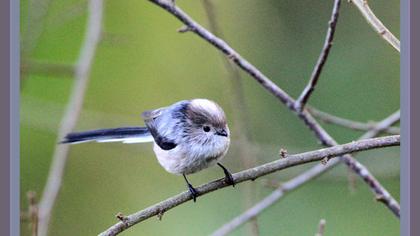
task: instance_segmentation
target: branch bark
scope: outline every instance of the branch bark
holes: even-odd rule
[[[350,2],[354,4],[362,14],[363,16],[372,28],[387,42],[396,50],[400,53],[400,42],[383,24],[376,16],[370,8],[367,0],[350,0]]]
[[[351,120],[336,116],[316,109],[312,107],[307,107],[308,111],[316,118],[317,118],[323,122],[333,124],[347,128],[360,131],[366,131],[373,130],[377,126],[377,122],[369,122],[365,123]],[[389,127],[386,129],[382,131],[389,134],[400,134],[400,129],[397,127]]]
[[[165,0],[148,0],[150,1],[168,12],[185,24],[186,28],[214,46],[226,55],[236,64],[253,78],[270,93],[276,97],[292,111],[296,113],[309,129],[313,131],[315,135],[322,144],[326,146],[333,146],[338,144],[317,122],[307,110],[298,111],[294,105],[296,101],[280,88],[254,66],[245,59],[225,42],[221,39],[217,37],[197,23],[171,1]],[[362,178],[369,186],[375,194],[385,196],[391,203],[387,206],[394,206],[390,210],[397,216],[399,217],[399,205],[384,187],[377,181],[370,181],[372,180],[376,180],[369,170],[350,155],[345,155],[342,159],[345,164],[354,172]]]
[[[341,3],[341,0],[335,0],[334,3],[331,18],[328,24],[329,26],[327,32],[326,38],[320,55],[312,73],[309,82],[297,100],[295,104],[295,108],[299,111],[303,109],[314,90],[316,86],[320,76],[323,68],[326,62],[331,48],[333,44],[334,36],[338,20],[340,7]]]
[[[96,49],[100,40],[102,25],[103,4],[102,0],[89,0],[89,17],[87,21],[87,27],[85,37],[75,69],[75,80],[69,101],[58,132],[56,144],[60,141],[63,136],[72,131],[76,124],[81,110],[89,76],[91,66]],[[39,204],[39,219],[38,236],[46,236],[48,232],[48,228],[52,211],[60,189],[70,145],[56,145],[54,152],[50,169],[45,189]]]
[[[400,138],[399,134],[394,136],[390,136],[356,141],[341,145],[293,155],[288,155],[287,157],[233,174],[233,179],[236,184],[247,181],[253,181],[258,178],[280,170],[307,163],[316,161],[320,161],[326,158],[331,158],[350,153],[386,147],[395,146],[400,145]],[[100,234],[100,236],[105,236],[116,235],[134,225],[154,216],[162,214],[175,207],[192,199],[191,194],[187,191],[186,191],[150,207],[131,215],[126,216],[124,220],[119,222]],[[219,179],[200,186],[196,188],[199,196],[206,194],[225,187],[230,186],[223,179]],[[332,161],[327,164],[331,167]]]
[[[249,220],[253,218],[262,213],[265,209],[269,207],[278,201],[289,192],[295,190],[303,185],[309,181],[314,179],[340,163],[340,159],[334,159],[329,161],[327,165],[318,164],[306,171],[284,183],[269,195],[249,209],[240,215],[236,217],[215,231],[211,236],[219,236],[226,235],[234,230]],[[377,124],[376,128],[372,130],[367,132],[358,139],[360,140],[368,139],[377,135],[388,127],[399,121],[400,115],[399,110]],[[398,209],[399,212],[399,206]]]

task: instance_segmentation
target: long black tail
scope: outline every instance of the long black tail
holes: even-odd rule
[[[79,143],[92,141],[103,142],[118,142],[131,143],[152,142],[153,139],[147,127],[120,127],[122,128],[117,128],[94,130],[81,132],[71,133],[67,134],[63,141],[60,143]]]

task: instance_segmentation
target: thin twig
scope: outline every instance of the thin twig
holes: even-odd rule
[[[36,200],[36,193],[32,191],[29,191],[27,194],[28,203],[29,203],[27,216],[28,216],[30,223],[31,231],[31,235],[33,236],[37,236],[38,219],[38,214],[39,212]]]
[[[31,235],[33,236],[37,236],[38,220],[38,207],[36,199],[36,193],[33,191],[28,191],[27,194],[28,205],[28,209],[26,211],[22,211],[20,215],[20,219],[21,223],[26,222],[28,222],[31,231]]]
[[[351,120],[336,116],[319,110],[312,107],[307,107],[308,111],[315,117],[319,119],[323,122],[333,124],[347,128],[355,130],[363,131],[367,131],[371,130],[375,128],[377,124],[374,122],[369,122],[365,123]],[[397,127],[389,127],[386,129],[382,131],[389,134],[400,134],[400,129]]]
[[[385,120],[383,120],[387,122],[380,122],[372,129],[364,134],[361,138],[362,139],[369,138],[367,137],[372,137],[377,135],[381,132],[392,126],[387,124],[394,124],[400,121],[400,109],[392,114]]]
[[[340,163],[340,159],[337,158],[330,161],[326,165],[318,164],[306,171],[284,183],[280,186],[268,196],[240,215],[236,217],[215,231],[211,236],[219,236],[226,235],[234,230],[249,220],[255,217],[263,212],[267,208],[274,204],[289,192],[298,188],[309,181],[319,176],[335,166]],[[385,119],[378,123],[377,128],[372,131],[367,132],[358,139],[361,140],[371,138],[377,135],[383,130],[390,126],[399,121],[399,111],[394,113]]]
[[[103,0],[89,0],[89,17],[87,21],[87,27],[85,37],[75,69],[75,83],[64,115],[57,136],[57,144],[63,136],[72,131],[76,124],[81,110],[92,63],[100,38],[102,24],[103,4]],[[39,231],[38,235],[43,236],[47,236],[49,222],[51,217],[51,213],[59,192],[61,185],[69,149],[69,145],[56,145],[45,189],[39,205]]]
[[[324,236],[326,221],[325,219],[321,219],[319,223],[317,235],[316,233],[315,236]]]
[[[400,42],[383,24],[376,16],[372,11],[369,6],[367,0],[348,0],[351,2],[355,5],[362,14],[367,21],[376,32],[395,49],[399,52],[400,52]]]
[[[341,0],[335,0],[334,3],[330,21],[328,22],[328,26],[327,34],[325,40],[324,45],[320,54],[317,62],[311,75],[309,82],[297,100],[295,106],[298,111],[302,110],[306,104],[309,98],[315,89],[323,68],[326,62],[331,48],[333,44],[334,36],[338,20]]]
[[[251,135],[247,126],[248,122],[248,113],[244,98],[245,98],[243,91],[242,79],[238,68],[220,52],[219,54],[224,67],[228,75],[228,81],[230,84],[229,94],[231,94],[232,100],[230,98],[233,117],[233,124],[235,124],[235,131],[236,135],[235,140],[238,144],[237,153],[241,158],[242,169],[247,169],[256,166],[256,158],[250,146]],[[209,24],[210,31],[219,37],[223,37],[223,33],[217,22],[216,12],[214,8],[212,0],[204,0],[202,1]],[[244,209],[251,207],[256,198],[256,185],[249,185],[244,188],[242,192],[244,204]],[[257,218],[250,220],[249,231],[252,236],[258,236],[259,234]]]
[[[338,144],[318,123],[307,110],[298,111],[294,106],[295,102],[293,98],[280,88],[254,66],[245,59],[225,42],[221,39],[217,37],[197,23],[171,1],[163,0],[148,0],[164,9],[185,24],[193,32],[214,46],[226,55],[236,64],[253,78],[264,88],[281,102],[287,106],[290,110],[295,112],[308,128],[313,131],[315,135],[322,144],[326,146],[333,146]],[[385,198],[384,204],[399,218],[399,205],[389,193],[374,177],[367,168],[349,155],[345,155],[342,159],[346,165],[350,168],[365,181],[371,189],[376,195],[384,196]]]
[[[348,189],[350,193],[354,194],[356,192],[357,184],[357,177],[352,170],[348,167],[347,168],[347,175]]]
[[[373,149],[399,145],[400,141],[400,136],[398,135],[355,141],[349,143],[298,154],[288,156],[287,158],[281,159],[239,172],[232,175],[235,185],[245,181],[252,181],[262,176],[291,167],[311,162],[323,160],[325,158],[331,158],[350,153]],[[191,194],[187,191],[186,191],[136,213],[126,216],[126,222],[120,222],[111,227],[99,235],[103,236],[110,235],[115,235],[140,222],[157,215],[162,211],[166,212],[171,209],[192,199]],[[229,186],[222,178],[197,187],[196,189],[199,196],[204,195],[213,191]],[[327,165],[331,166],[334,161],[330,161]],[[321,163],[322,169],[325,167]],[[283,188],[288,185],[284,184]]]

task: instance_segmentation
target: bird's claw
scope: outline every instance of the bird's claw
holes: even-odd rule
[[[191,194],[194,202],[196,202],[196,198],[198,197],[198,193],[196,189],[190,184],[188,184],[188,187],[189,191]]]
[[[228,184],[233,186],[234,187],[235,187],[235,183],[232,175],[229,170],[222,165],[223,164],[217,163],[223,170],[225,175],[225,179],[224,181]]]
[[[232,174],[227,170],[224,171],[225,177],[225,182],[228,184],[233,186],[234,188],[235,186],[235,184]]]

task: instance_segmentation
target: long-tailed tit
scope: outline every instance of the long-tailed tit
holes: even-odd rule
[[[100,142],[112,142],[119,141],[125,143],[133,143],[154,142],[154,151],[161,166],[167,171],[174,174],[183,175],[189,190],[195,202],[198,193],[185,176],[217,164],[223,169],[225,176],[225,181],[229,184],[235,185],[231,173],[220,162],[227,152],[230,141],[230,134],[225,115],[221,107],[214,102],[206,99],[194,99],[180,101],[170,106],[143,112],[142,114],[146,127],[127,127],[108,129],[95,130],[68,134],[62,143],[80,143],[93,141]]]

